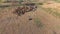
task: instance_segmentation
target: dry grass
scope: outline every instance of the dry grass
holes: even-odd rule
[[[54,15],[59,15],[60,14],[58,9],[58,14],[56,9],[50,8],[49,7],[48,8],[45,8],[46,6],[45,7],[41,7],[41,6],[43,6],[42,4],[40,7],[38,6],[37,10],[35,12],[32,13],[32,12],[26,13],[24,15],[21,16],[18,16],[17,15],[12,13],[16,7],[4,8],[0,10],[0,34],[56,34],[56,33],[60,34],[60,19],[58,18],[58,19],[56,17],[53,16],[53,13]],[[30,15],[32,17],[32,20],[30,21],[28,20]],[[54,30],[53,32],[52,30]],[[50,5],[47,5],[50,6]],[[52,6],[53,7],[53,6]],[[57,13],[57,14],[56,14]],[[36,18],[37,17],[37,18]]]

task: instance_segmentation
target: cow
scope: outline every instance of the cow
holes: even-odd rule
[[[24,8],[22,7],[17,7],[14,12],[15,13],[19,15],[20,16],[25,13],[22,9]]]
[[[20,6],[16,8],[18,9],[15,9],[15,13],[19,15],[20,16],[26,13],[26,12],[35,11],[37,7],[38,6],[32,5],[28,6]]]

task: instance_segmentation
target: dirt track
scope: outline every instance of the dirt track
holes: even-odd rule
[[[12,8],[8,9],[3,9],[0,15],[0,34],[54,34],[56,32],[58,34],[60,34],[60,19],[55,17],[52,15],[47,13],[43,10],[39,8],[34,12],[30,12],[26,13],[25,14],[21,16],[17,16],[16,14],[13,14],[13,9],[15,8],[10,9]],[[41,27],[37,27],[36,23],[34,22],[35,20],[36,19],[38,18],[39,22],[40,20],[43,25],[42,29]],[[29,18],[30,15],[33,19],[30,21],[28,20]]]

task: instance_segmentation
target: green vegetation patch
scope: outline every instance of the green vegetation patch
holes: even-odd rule
[[[41,21],[40,19],[36,18],[35,17],[34,21],[37,27],[41,28],[45,26],[44,25]]]
[[[5,28],[0,28],[0,34],[3,34],[5,32]]]
[[[60,3],[60,0],[52,0],[59,3]]]

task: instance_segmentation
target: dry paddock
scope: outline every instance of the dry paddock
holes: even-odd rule
[[[47,13],[42,9],[38,8],[35,12],[31,12],[25,13],[25,14],[21,16],[17,16],[16,14],[13,14],[13,12],[15,8],[16,7],[13,7],[9,8],[2,8],[0,11],[0,34],[60,34],[60,19],[55,17],[52,15]],[[32,16],[32,20],[28,20],[30,16],[31,18]],[[42,23],[42,27],[41,25]]]

